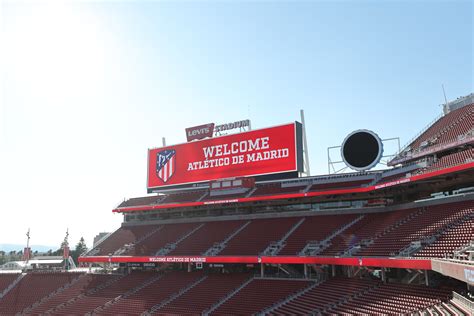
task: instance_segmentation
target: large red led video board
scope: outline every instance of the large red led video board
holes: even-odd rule
[[[148,178],[147,182],[148,190],[172,186],[202,182],[211,180],[236,177],[253,176],[301,171],[302,165],[302,137],[301,124],[297,122],[290,124],[208,139],[148,150]]]

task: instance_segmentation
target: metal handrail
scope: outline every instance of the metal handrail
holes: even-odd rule
[[[459,302],[464,305],[470,310],[474,310],[474,302],[467,298],[468,297],[462,296],[462,295],[458,293],[453,291],[452,293],[453,295],[453,299],[457,300]]]

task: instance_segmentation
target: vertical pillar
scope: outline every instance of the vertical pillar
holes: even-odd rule
[[[304,274],[305,278],[308,278],[308,268],[307,264],[304,264]]]
[[[426,270],[424,271],[425,281],[425,285],[428,286],[429,286],[429,279],[428,270]]]
[[[336,269],[335,265],[332,265],[332,276],[335,277],[336,275]]]
[[[265,269],[265,267],[263,263],[261,263],[260,271],[261,277],[264,277]]]
[[[192,269],[191,264],[192,263],[188,263],[187,266],[187,272],[191,272]]]
[[[381,271],[382,273],[382,280],[385,284],[386,282],[386,271],[384,266]]]

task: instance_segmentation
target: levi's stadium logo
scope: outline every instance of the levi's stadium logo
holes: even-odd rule
[[[176,151],[172,149],[170,150],[164,150],[157,153],[156,167],[156,171],[157,175],[162,181],[166,183],[173,175],[175,171],[176,159]]]

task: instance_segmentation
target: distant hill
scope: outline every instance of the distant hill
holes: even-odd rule
[[[15,244],[0,244],[0,251],[10,252],[11,251],[19,251],[24,249],[25,245]],[[42,252],[46,252],[50,249],[54,251],[58,249],[60,247],[56,246],[52,246],[36,245],[31,245],[30,247],[34,253],[34,251]]]

